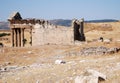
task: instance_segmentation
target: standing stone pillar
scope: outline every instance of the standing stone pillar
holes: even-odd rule
[[[16,47],[18,47],[18,27],[16,30]]]
[[[21,46],[24,47],[24,28],[21,28]]]
[[[19,35],[19,28],[17,28],[17,47],[21,47],[20,46],[19,42],[20,44],[19,40],[20,42]]]
[[[30,43],[32,47],[32,28],[30,31]]]
[[[17,29],[15,27],[14,33],[15,33],[14,38],[15,42],[14,40],[15,45],[13,46],[17,47]]]
[[[14,31],[14,48],[16,45],[16,36],[15,27],[13,31]]]
[[[17,47],[19,47],[19,29],[17,27]]]
[[[19,45],[21,48],[21,29],[19,27]]]
[[[25,44],[25,43],[24,40],[25,42],[24,37],[24,27],[23,29],[23,48]]]
[[[14,29],[12,27],[11,32],[11,33],[12,39],[11,37],[12,47],[14,47]]]

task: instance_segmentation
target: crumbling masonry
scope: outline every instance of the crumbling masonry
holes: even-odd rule
[[[19,12],[16,12],[14,13],[10,16],[8,20],[10,23],[11,33],[11,37],[12,47],[24,47],[25,45],[25,40],[24,38],[25,34],[24,30],[26,29],[30,29],[30,42],[31,46],[36,46],[40,45],[53,44],[70,45],[75,43],[76,39],[78,41],[85,41],[84,30],[84,21],[83,19],[79,20],[73,20],[72,23],[72,27],[68,28],[64,27],[60,27],[53,25],[47,21],[38,19],[22,19],[21,14],[20,16]]]

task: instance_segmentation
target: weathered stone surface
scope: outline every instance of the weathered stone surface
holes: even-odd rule
[[[104,41],[103,42],[107,44],[108,44],[112,41],[109,39],[104,39]]]
[[[74,30],[73,29],[74,33],[74,42],[75,40],[80,41],[85,41],[86,39],[85,40],[84,29],[84,19],[79,20],[75,19],[72,21],[72,26]]]
[[[73,29],[69,28],[57,28],[54,26],[50,25],[46,25],[44,26],[46,28],[43,28],[43,26],[40,25],[35,25],[33,30],[31,31],[33,31],[32,36],[33,40],[32,38],[33,42],[32,40],[33,44],[31,45],[35,46],[40,45],[55,44],[60,44],[67,45],[65,44],[69,45],[73,44],[74,40],[73,39]]]
[[[75,79],[75,83],[98,83],[98,78],[97,77],[89,76],[77,76]]]
[[[65,64],[66,62],[62,60],[57,60],[56,59],[55,64]]]
[[[101,46],[99,47],[93,47],[85,48],[80,51],[79,55],[99,55],[110,54],[108,53],[112,54],[110,53],[115,53],[119,51],[120,48],[109,48]]]
[[[106,75],[103,74],[95,70],[93,70],[89,69],[89,71],[88,69],[86,73],[91,74],[93,76],[97,77],[98,79],[102,78],[100,79],[106,80]]]
[[[2,67],[0,68],[0,72],[8,72],[12,71],[21,70],[25,68],[29,68],[26,66],[20,66],[22,67],[14,66],[4,66],[6,67]]]
[[[100,83],[98,82],[102,81],[106,80],[106,75],[103,74],[97,71],[93,70],[88,70],[84,73],[82,74],[84,75],[77,76],[75,79],[75,83]]]

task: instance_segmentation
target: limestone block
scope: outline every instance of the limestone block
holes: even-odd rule
[[[65,64],[66,62],[62,60],[57,60],[56,59],[55,64]]]
[[[85,73],[81,75],[76,77],[75,79],[75,83],[99,83],[101,81],[105,81],[106,79],[106,75],[103,74],[95,70],[92,70],[90,69],[85,72]]]

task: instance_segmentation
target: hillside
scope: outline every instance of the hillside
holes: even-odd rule
[[[54,19],[56,20],[50,20],[51,23],[56,25],[67,26],[71,26],[71,24],[72,20],[59,19]],[[97,23],[110,22],[118,22],[118,20],[110,19],[103,19],[101,20],[87,20],[89,21],[85,20],[86,23]]]
[[[68,20],[60,19],[56,19],[54,20],[50,20],[51,23],[55,25],[67,26],[71,26],[71,21],[73,20]]]
[[[53,20],[49,20],[49,22],[55,25],[66,26],[68,27],[72,25],[71,24],[72,20],[59,19],[55,19]],[[110,19],[104,19],[102,20],[94,20],[84,21],[87,23],[99,23],[102,22],[100,23],[107,22],[118,22],[118,20]],[[9,27],[9,23],[7,22],[0,22],[0,30],[9,30],[10,28]]]
[[[8,25],[8,22],[0,22],[0,30],[9,30],[10,29]]]
[[[114,41],[120,40],[120,35],[119,37],[120,33],[120,22],[106,22],[102,23],[85,23],[85,32],[86,38],[89,42],[90,39],[90,41],[95,40],[101,37],[105,38],[106,39],[112,39]]]
[[[90,23],[99,23],[102,22],[100,23],[107,22],[118,22],[120,20],[110,19],[102,19],[100,20],[90,20],[85,22]]]

